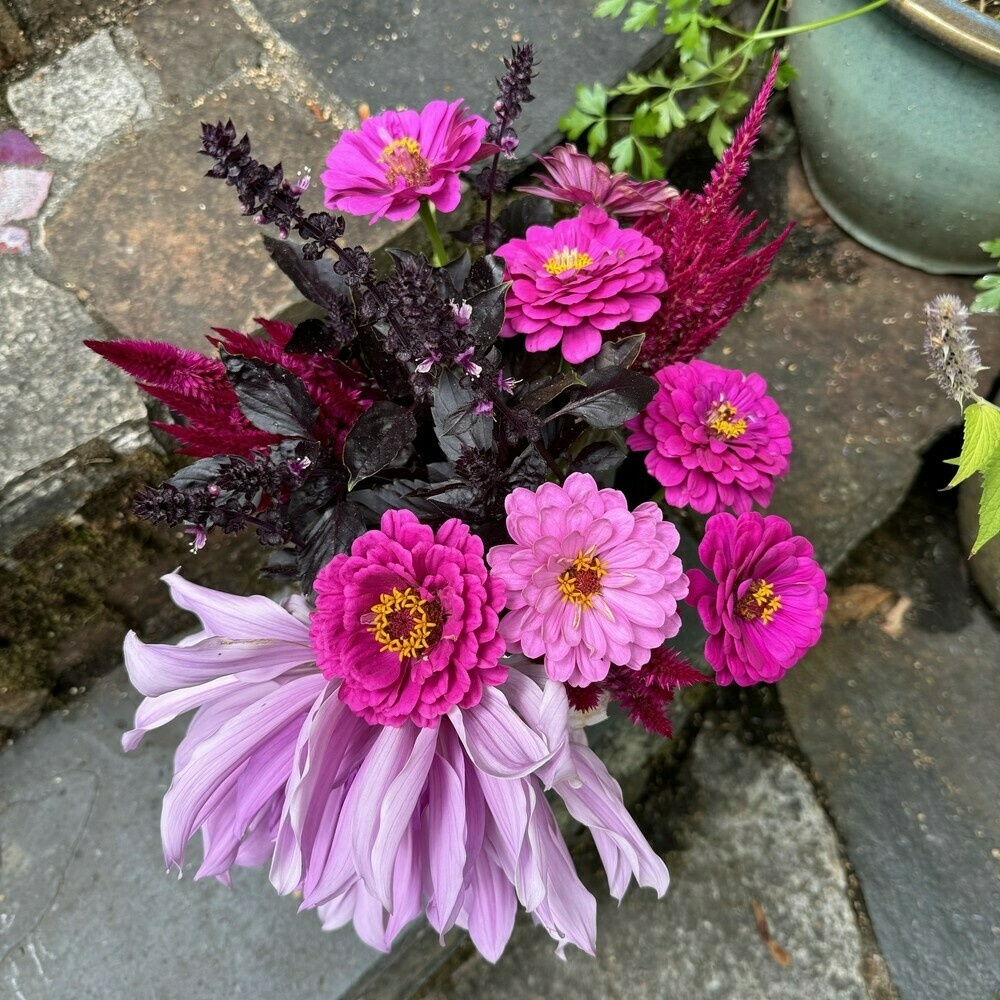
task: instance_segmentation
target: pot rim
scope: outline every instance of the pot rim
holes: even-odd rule
[[[974,62],[991,69],[1000,70],[1000,22],[980,13],[959,0],[889,0],[889,7],[895,15],[926,37]]]

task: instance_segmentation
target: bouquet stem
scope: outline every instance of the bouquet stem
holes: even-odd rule
[[[436,214],[434,208],[427,199],[420,199],[419,216],[430,239],[434,266],[443,266],[446,262],[446,254],[436,221]]]

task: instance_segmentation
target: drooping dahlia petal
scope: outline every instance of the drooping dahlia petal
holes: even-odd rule
[[[486,689],[503,681],[507,671],[500,661],[505,644],[498,632],[498,614],[503,602],[503,583],[487,575],[481,540],[456,518],[445,523],[436,533],[407,510],[390,511],[383,516],[381,530],[367,532],[353,543],[351,554],[337,555],[316,578],[317,604],[310,629],[320,668],[328,678],[341,677],[340,697],[358,714],[373,724],[400,725],[409,720],[423,726],[433,725],[454,706],[469,709],[480,703]]]
[[[494,573],[506,584],[508,612],[499,625],[510,649],[532,657],[544,657],[545,670],[551,678],[581,687],[604,679],[612,663],[635,669],[647,662],[652,651],[681,627],[676,603],[687,594],[687,580],[675,552],[680,536],[654,504],[642,504],[632,513],[622,492],[599,488],[591,476],[574,472],[562,486],[547,482],[534,491],[518,487],[507,498],[507,529],[514,543],[493,547],[487,556]]]
[[[776,682],[819,640],[827,599],[824,573],[813,557],[813,546],[803,537],[792,535],[791,526],[783,518],[750,512],[736,517],[722,512],[710,518],[698,554],[715,579],[698,570],[691,571],[691,590],[687,602],[695,606],[709,635],[705,649],[706,658],[716,672],[717,683],[747,686],[761,681]]]
[[[773,399],[766,395],[766,382],[757,374],[748,375],[698,360],[666,366],[655,374],[661,388],[643,413],[625,424],[631,432],[627,442],[632,451],[646,451],[645,464],[650,473],[664,486],[665,500],[675,506],[689,505],[701,513],[717,513],[729,508],[738,514],[749,511],[753,503],[768,506],[776,477],[787,473],[791,448],[788,422]]]
[[[624,173],[612,173],[606,164],[594,162],[589,156],[579,152],[571,142],[551,149],[548,155],[535,154],[551,176],[538,178],[538,186],[521,186],[514,189],[555,201],[599,208],[612,217],[635,217],[662,212],[671,201],[679,196],[679,192],[664,181],[654,180],[643,182],[635,182]]]
[[[577,364],[598,353],[605,333],[627,322],[643,322],[659,309],[659,294],[666,285],[662,270],[654,265],[663,252],[635,230],[623,229],[601,209],[586,205],[577,218],[560,221],[553,227],[530,226],[524,239],[512,239],[495,252],[506,261],[505,278],[512,282],[506,301],[506,314],[501,336],[526,335],[525,347],[529,352],[545,350],[560,344],[565,360]]]
[[[441,212],[454,211],[460,198],[459,173],[490,151],[482,144],[488,124],[484,118],[468,113],[461,99],[450,104],[443,101],[433,101],[420,111],[387,111],[364,121],[358,130],[344,132],[327,157],[327,170],[322,174],[326,207],[360,215],[372,214],[372,224],[383,216],[396,222],[411,218],[419,211],[420,198],[426,198]]]

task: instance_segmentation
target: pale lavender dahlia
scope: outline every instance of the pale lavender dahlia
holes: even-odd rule
[[[550,176],[537,178],[539,184],[516,187],[517,191],[533,194],[553,201],[582,205],[591,205],[604,210],[609,216],[632,217],[662,213],[672,200],[679,196],[679,192],[665,181],[657,180],[637,182],[624,173],[612,173],[606,164],[598,163],[576,149],[571,142],[552,149],[548,155],[535,154]]]
[[[122,745],[132,750],[147,732],[190,710],[197,710],[174,759],[174,776],[163,803],[162,834],[167,865],[181,867],[188,842],[201,831],[205,855],[196,877],[214,876],[229,885],[232,867],[271,863],[271,882],[279,892],[300,894],[303,908],[316,908],[326,929],[352,922],[362,940],[387,951],[403,925],[422,913],[443,936],[453,925],[467,928],[476,947],[491,961],[500,957],[511,931],[518,902],[556,939],[560,953],[569,942],[592,954],[596,935],[596,903],[579,879],[544,792],[550,787],[563,797],[570,814],[591,829],[614,895],[620,899],[632,877],[663,895],[669,881],[662,860],[651,850],[622,803],[621,791],[578,732],[570,733],[566,688],[520,657],[510,657],[503,685],[485,688],[475,707],[452,706],[435,726],[370,726],[340,696],[341,680],[324,678],[314,661],[306,602],[294,597],[284,607],[262,597],[243,598],[207,590],[173,575],[165,577],[176,603],[200,616],[203,629],[177,646],[144,644],[130,633],[124,650],[132,683],[146,696]]]
[[[369,531],[353,542],[351,553],[338,555],[316,576],[316,609],[312,619],[312,638],[320,669],[327,678],[344,678],[339,697],[368,722],[396,727],[409,720],[420,726],[431,726],[454,706],[470,709],[482,699],[484,687],[501,683],[507,671],[500,661],[506,646],[498,631],[498,617],[504,603],[504,583],[487,575],[482,541],[457,519],[447,520],[436,532],[407,510],[389,510],[383,516],[380,530]]]
[[[765,508],[771,501],[775,478],[787,472],[791,444],[789,424],[773,399],[766,394],[767,385],[761,375],[730,370],[699,360],[669,365],[654,375],[661,388],[643,413],[625,424],[631,433],[626,443],[633,451],[646,451],[645,464],[651,475],[664,486],[665,501],[675,507],[689,505],[700,513],[718,513],[728,508],[738,514],[748,511],[754,502]]]
[[[543,351],[560,345],[564,358],[574,365],[596,355],[601,348],[603,335],[627,322],[641,322],[650,318],[659,307],[659,295],[667,283],[661,268],[654,266],[663,252],[646,237],[632,229],[623,229],[600,208],[585,205],[577,218],[560,221],[554,227],[530,226],[524,239],[512,239],[495,250],[506,263],[505,277],[512,282],[506,301],[506,318],[500,335],[509,337],[524,333],[527,352]]]
[[[444,101],[433,101],[421,110],[388,111],[363,121],[358,131],[344,131],[327,157],[327,169],[322,175],[326,207],[359,215],[371,215],[372,224],[383,216],[395,222],[410,219],[418,212],[421,199],[426,199],[441,212],[453,212],[460,200],[460,173],[494,149],[483,142],[488,123],[483,118],[468,113],[461,99],[449,104]]]
[[[826,578],[813,556],[813,547],[805,538],[793,535],[790,524],[781,517],[749,512],[736,517],[724,512],[710,517],[699,551],[699,558],[715,579],[696,569],[689,572],[691,587],[687,602],[696,607],[709,636],[705,648],[705,658],[716,672],[717,684],[746,686],[779,680],[820,638],[822,618],[827,606]]]
[[[506,498],[507,530],[514,543],[494,546],[487,557],[493,571],[506,585],[508,610],[499,627],[510,649],[532,658],[544,658],[545,671],[552,678],[580,687],[604,680],[612,664],[637,670],[649,661],[652,652],[681,628],[676,604],[687,594],[688,582],[675,552],[680,536],[654,503],[643,503],[630,512],[625,495],[614,489],[599,489],[590,474],[573,473],[562,486],[547,482],[534,491],[518,487]]]

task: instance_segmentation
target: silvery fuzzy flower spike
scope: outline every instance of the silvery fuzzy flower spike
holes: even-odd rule
[[[933,378],[949,397],[962,406],[966,397],[982,402],[978,394],[978,373],[984,370],[977,347],[970,335],[975,329],[968,324],[969,310],[957,295],[940,294],[924,306],[926,330],[924,351],[931,373],[929,378]]]

